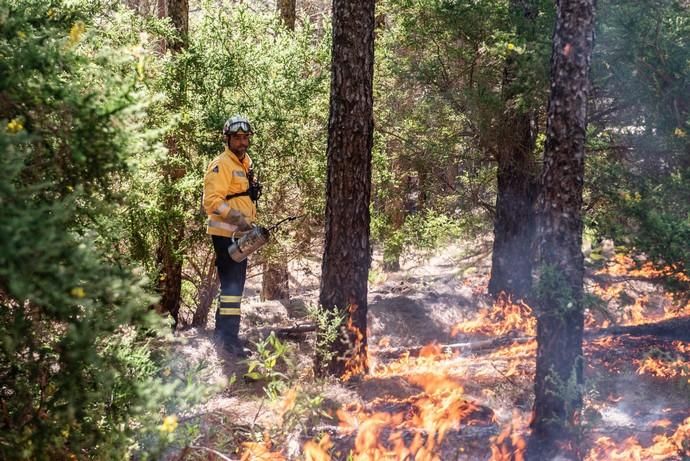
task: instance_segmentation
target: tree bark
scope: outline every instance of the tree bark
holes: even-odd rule
[[[551,459],[555,454],[567,459],[580,459],[575,441],[576,423],[582,406],[584,313],[582,303],[584,267],[581,249],[582,237],[582,195],[590,63],[594,39],[594,0],[558,0],[551,61],[551,89],[548,108],[546,139],[541,189],[538,201],[536,270],[535,275],[535,312],[538,320],[537,335],[538,342],[535,385],[535,399],[532,436],[528,446],[528,459]]]
[[[191,265],[197,270],[193,275],[194,280],[199,280],[197,287],[197,303],[192,320],[192,326],[203,328],[207,326],[209,314],[214,304],[220,285],[215,262],[215,254],[212,249],[201,262],[198,266]]]
[[[173,328],[177,327],[179,320],[180,301],[183,259],[179,252],[183,238],[184,222],[179,222],[171,212],[181,201],[178,193],[173,185],[185,175],[185,170],[175,166],[174,158],[179,156],[178,140],[173,135],[168,135],[165,141],[168,152],[163,168],[164,185],[160,201],[162,209],[168,213],[159,225],[159,234],[161,239],[157,249],[157,258],[159,265],[160,275],[158,283],[158,289],[161,294],[160,309],[164,312],[170,313],[174,321]],[[159,14],[164,12],[171,20],[178,34],[177,38],[166,43],[167,47],[175,53],[180,51],[186,46],[188,34],[188,0],[167,0],[164,5],[160,5]],[[181,86],[171,89],[171,94],[179,94],[183,92],[183,79],[177,79],[175,84]],[[176,100],[169,105],[172,111],[180,101]]]
[[[179,320],[179,313],[181,302],[182,266],[182,259],[176,255],[173,247],[179,245],[178,239],[174,237],[164,236],[158,244],[157,253],[157,259],[159,270],[158,290],[161,296],[158,309],[160,313],[169,313],[173,319],[173,329],[177,328]]]
[[[189,0],[166,0],[166,16],[170,18],[173,25],[178,35],[175,39],[168,42],[167,45],[168,49],[174,52],[179,52],[187,46],[189,26]]]
[[[491,274],[488,287],[489,293],[496,298],[503,292],[515,300],[526,299],[531,289],[532,250],[535,228],[535,205],[538,189],[538,177],[533,156],[537,132],[535,111],[531,110],[519,109],[517,99],[523,85],[518,80],[518,62],[516,52],[512,52],[506,59],[502,84],[505,109],[502,121],[497,129],[497,192]],[[511,8],[522,18],[518,25],[518,32],[525,28],[524,23],[533,23],[537,9],[533,1],[511,0]]]
[[[315,366],[317,375],[330,374],[341,376],[347,372],[368,372],[367,353],[367,283],[370,260],[370,243],[369,239],[371,179],[371,152],[373,141],[373,94],[374,26],[374,0],[333,0],[333,37],[329,126],[327,157],[328,166],[325,241],[320,292],[320,304],[324,309],[339,310],[347,315],[348,325],[341,329],[341,336],[331,345],[332,357],[317,351]]]
[[[530,292],[531,286],[532,258],[532,247],[535,230],[535,205],[537,194],[538,179],[534,172],[532,154],[535,142],[532,118],[529,114],[520,114],[512,112],[506,119],[503,127],[509,129],[512,134],[506,132],[499,149],[498,158],[496,212],[494,224],[494,235],[491,272],[488,290],[493,297],[497,297],[503,292],[509,295],[513,300],[526,299]]]
[[[296,0],[277,0],[277,7],[281,18],[286,28],[290,30],[294,30],[295,26],[296,18]]]

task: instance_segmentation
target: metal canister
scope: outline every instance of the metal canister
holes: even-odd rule
[[[236,241],[227,249],[230,256],[234,261],[239,262],[243,261],[249,255],[268,242],[269,236],[270,234],[268,229],[264,227],[259,226],[252,228],[252,230]]]

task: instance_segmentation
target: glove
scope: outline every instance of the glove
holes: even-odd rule
[[[237,222],[236,226],[237,225],[239,231],[248,231],[252,229],[254,227],[249,223],[243,217]]]
[[[238,230],[243,231],[251,229],[250,225],[247,221],[244,216],[240,211],[233,209],[232,208],[225,219],[229,223],[238,227]]]

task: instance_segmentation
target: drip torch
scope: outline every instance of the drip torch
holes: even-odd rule
[[[271,232],[273,231],[285,222],[292,221],[301,217],[301,216],[288,216],[270,227],[256,226],[246,234],[237,240],[228,248],[228,252],[231,258],[236,262],[240,262],[247,258],[249,255],[268,242]]]

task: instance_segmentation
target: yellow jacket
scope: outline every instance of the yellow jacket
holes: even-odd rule
[[[230,215],[232,210],[239,211],[248,223],[253,223],[256,219],[256,207],[248,195],[225,199],[229,195],[247,191],[249,187],[247,173],[251,166],[251,160],[247,154],[241,162],[226,146],[224,152],[209,163],[204,179],[203,206],[209,218],[207,224],[207,234],[229,237],[238,229]]]

